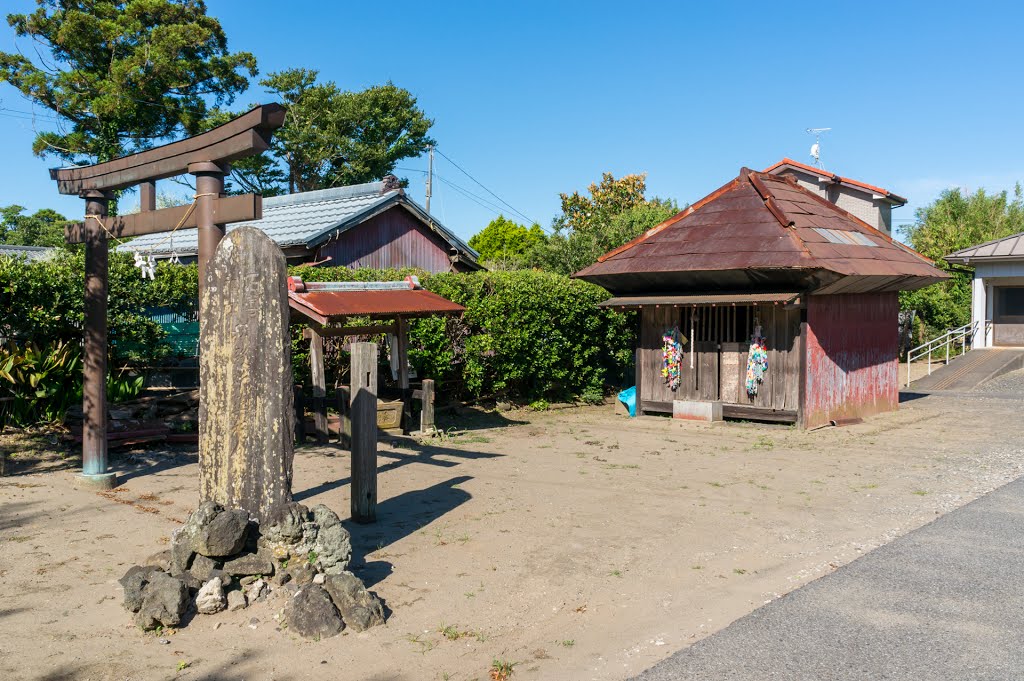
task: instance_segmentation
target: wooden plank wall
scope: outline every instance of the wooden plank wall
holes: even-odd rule
[[[640,360],[642,364],[642,384],[640,388],[642,401],[656,403],[649,411],[661,411],[658,407],[679,400],[721,401],[725,403],[794,411],[799,410],[800,354],[799,350],[800,311],[769,303],[751,306],[680,308],[664,307],[643,307],[641,318]],[[745,384],[749,345],[749,337],[740,338],[743,329],[751,325],[755,318],[761,323],[768,351],[768,370],[756,396],[752,398],[747,395]],[[664,331],[675,324],[686,337],[694,336],[685,347],[681,386],[673,393],[661,376],[662,357],[661,338]],[[690,355],[695,349],[694,368],[690,369]]]

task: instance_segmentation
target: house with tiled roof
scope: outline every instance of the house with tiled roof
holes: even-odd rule
[[[614,295],[601,305],[617,309],[636,309],[641,314],[636,366],[636,408],[639,413],[666,413],[683,418],[729,417],[797,423],[808,428],[898,408],[898,291],[924,287],[948,277],[928,259],[801,184],[794,176],[743,169],[738,177],[636,239],[602,256],[596,263],[573,275],[601,286]]]
[[[955,252],[945,257],[948,262],[968,267],[973,269],[972,288],[972,301],[973,349],[997,346],[1024,346],[1024,232],[1022,232]]]
[[[476,252],[408,196],[392,176],[384,181],[264,198],[261,220],[227,225],[227,232],[242,226],[252,226],[262,230],[282,248],[290,264],[310,263],[357,268],[394,268],[413,267],[431,272],[470,271],[481,269]],[[140,236],[118,246],[118,250],[151,255],[158,259],[178,258],[182,262],[194,262],[198,249],[196,228]]]
[[[892,233],[892,210],[907,204],[907,199],[883,188],[839,175],[821,168],[798,162],[789,158],[785,158],[767,168],[764,172],[776,175],[787,175],[793,177],[801,187],[815,193],[869,224],[878,230],[888,234]]]

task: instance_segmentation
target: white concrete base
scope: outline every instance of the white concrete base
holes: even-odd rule
[[[723,420],[721,402],[711,402],[693,401],[673,400],[673,418],[687,420],[711,422],[719,421]]]

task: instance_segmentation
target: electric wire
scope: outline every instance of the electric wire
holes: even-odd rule
[[[514,207],[495,193],[484,185],[453,160],[442,152],[435,146],[434,150],[436,151],[438,155],[445,159],[461,172],[514,213],[531,224],[539,224]]]

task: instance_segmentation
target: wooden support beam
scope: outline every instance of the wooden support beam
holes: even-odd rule
[[[194,209],[189,211],[191,204],[157,210],[145,210],[136,214],[108,217],[104,220],[104,225],[116,238],[126,238],[153,233],[169,232],[189,214],[180,228],[194,228],[198,226],[198,210]],[[220,197],[213,202],[213,220],[215,224],[225,224],[262,219],[262,196],[255,194]],[[65,242],[70,243],[84,243],[86,223],[75,223],[65,227]],[[109,235],[106,230],[102,230],[101,238],[108,239]],[[95,224],[95,219],[87,221]]]
[[[313,410],[314,418],[314,428],[316,440],[319,444],[325,444],[328,439],[325,368],[324,363],[323,338],[313,330],[310,342],[310,352],[309,357],[311,373]]]
[[[396,324],[384,324],[363,326],[341,327],[327,327],[320,325],[310,324],[303,331],[303,337],[307,339],[312,338],[312,334],[316,333],[325,338],[355,336],[372,335],[390,333],[396,332]]]
[[[301,384],[294,386],[293,402],[295,422],[294,427],[296,443],[300,444],[304,443],[306,437],[305,426],[305,409],[303,391]]]
[[[424,379],[422,383],[422,404],[420,424],[420,430],[424,433],[431,433],[435,431],[434,402],[434,381],[430,379]]]
[[[352,421],[351,478],[351,515],[353,520],[360,523],[368,523],[376,521],[377,490],[377,344],[360,342],[351,345],[351,417]]]
[[[404,434],[408,434],[412,427],[412,413],[409,377],[408,348],[408,320],[402,317],[397,317],[396,321],[397,331],[397,349],[399,372],[398,380],[403,404],[403,409],[401,426]]]

